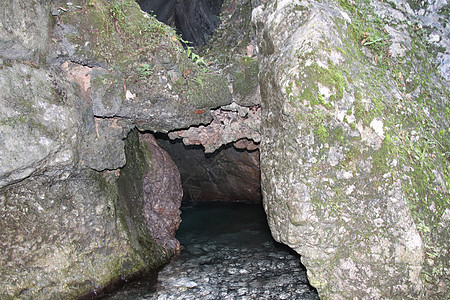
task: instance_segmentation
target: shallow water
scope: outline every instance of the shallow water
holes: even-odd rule
[[[153,278],[144,279],[128,284],[118,291],[104,299],[116,300],[123,299],[319,299],[315,290],[307,282],[305,268],[301,265],[299,256],[288,248],[275,242],[271,236],[262,207],[257,205],[226,203],[213,203],[211,204],[199,204],[182,208],[182,223],[177,233],[177,237],[185,248],[181,253],[159,271],[157,279]]]

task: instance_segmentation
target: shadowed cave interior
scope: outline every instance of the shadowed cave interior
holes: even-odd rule
[[[157,134],[156,136],[159,145],[168,152],[179,169],[182,181],[183,191],[183,202],[192,203],[207,201],[243,202],[257,204],[261,203],[260,177],[259,160],[259,150],[250,151],[244,150],[240,150],[231,145],[227,145],[211,154],[205,154],[202,146],[185,146],[181,140],[171,140],[164,134]]]
[[[206,45],[219,23],[219,16],[223,2],[223,0],[140,0],[138,3],[143,11],[156,15],[157,19],[162,22],[175,28],[185,41],[189,41],[192,46],[201,46]]]
[[[182,214],[182,221],[176,235],[182,246],[182,251],[168,264],[160,269],[155,277],[147,277],[128,284],[118,291],[107,293],[106,300],[130,300],[143,295],[148,296],[152,295],[153,299],[239,299],[246,296],[250,299],[287,299],[318,300],[317,290],[308,283],[305,267],[301,264],[299,255],[287,246],[276,242],[272,238],[262,204],[260,185],[259,150],[250,151],[238,149],[231,145],[224,146],[211,154],[205,154],[203,146],[185,146],[180,139],[170,140],[167,134],[158,133],[154,135],[158,144],[169,154],[179,170],[184,194],[181,208]]]

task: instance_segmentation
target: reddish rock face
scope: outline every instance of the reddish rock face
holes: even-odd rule
[[[168,153],[158,145],[153,135],[149,134],[140,135],[140,141],[146,145],[150,151],[152,164],[147,174],[144,175],[143,182],[144,201],[143,214],[147,225],[157,243],[168,251],[173,252],[178,251],[180,247],[179,241],[175,239],[175,233],[181,221],[180,212],[181,201],[183,194],[181,183],[180,174],[176,165]]]
[[[181,141],[176,142],[165,139],[158,139],[158,143],[169,152],[180,170],[184,194],[184,200],[193,202],[204,201],[241,201],[257,203],[261,202],[260,182],[259,151],[253,151],[239,150],[232,146],[226,146],[209,155],[205,155],[203,148],[200,146],[184,146]]]

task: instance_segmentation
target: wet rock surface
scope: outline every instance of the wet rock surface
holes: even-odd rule
[[[173,252],[179,250],[179,242],[175,238],[175,233],[181,221],[180,212],[181,201],[183,193],[181,183],[180,174],[177,167],[168,153],[158,146],[155,138],[150,134],[142,134],[139,139],[149,148],[154,163],[149,170],[143,177],[143,183],[144,199],[143,212],[146,223],[153,237],[158,244],[169,252]]]
[[[135,282],[124,289],[106,298],[110,300],[127,299],[309,299],[319,299],[316,292],[307,282],[305,269],[301,264],[297,254],[275,242],[271,237],[265,219],[265,215],[260,206],[241,204],[205,204],[194,207],[187,207],[183,209],[183,221],[177,236],[185,248],[179,256],[175,258],[159,272],[156,286],[149,287],[147,281]]]
[[[221,148],[221,150],[209,155],[205,154],[201,146],[186,146],[179,140],[171,141],[167,139],[167,135],[159,135],[158,141],[159,145],[169,153],[177,165],[181,175],[183,190],[183,199],[190,202],[216,201],[219,199],[222,201],[236,201],[257,203],[261,202],[260,180],[259,157],[259,151],[252,151],[240,150],[230,145]]]

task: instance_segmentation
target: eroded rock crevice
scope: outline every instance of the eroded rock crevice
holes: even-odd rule
[[[151,14],[155,14],[158,20],[171,26],[175,27],[182,36],[184,40],[190,42],[192,46],[205,46],[220,22],[219,16],[224,0],[172,0],[168,1],[164,0],[139,0],[138,2],[142,10]]]
[[[167,135],[158,135],[158,144],[168,152],[175,162],[181,174],[183,190],[183,200],[187,202],[194,203],[205,201],[223,201],[238,202],[261,203],[260,179],[259,154],[259,150],[252,150],[238,149],[231,144],[225,145],[211,154],[206,154],[202,146],[185,146],[181,140],[170,140]]]

